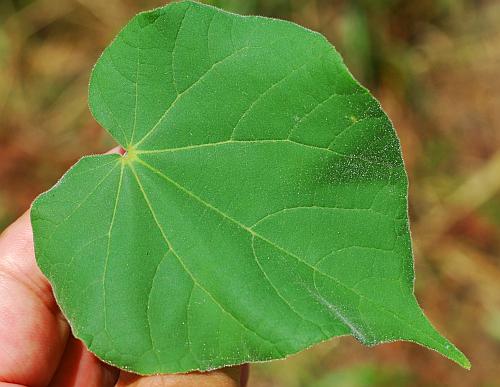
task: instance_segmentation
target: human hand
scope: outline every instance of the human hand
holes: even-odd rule
[[[175,386],[235,387],[246,385],[248,377],[248,366],[235,367],[204,373],[199,373],[142,377],[119,370],[103,363],[85,348],[82,342],[73,337],[68,324],[57,305],[49,283],[36,264],[35,259],[31,224],[28,211],[0,235],[0,387],[29,386],[94,387],[115,386],[119,387],[132,386],[150,387]]]

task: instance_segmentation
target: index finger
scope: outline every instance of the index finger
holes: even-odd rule
[[[0,343],[0,382],[7,382],[35,386],[47,384],[56,369],[64,349],[69,332],[69,327],[60,313],[52,294],[50,285],[38,267],[35,261],[32,232],[29,213],[26,212],[0,235]]]

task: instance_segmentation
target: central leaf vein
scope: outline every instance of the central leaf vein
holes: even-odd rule
[[[343,283],[338,279],[330,274],[320,270],[300,257],[272,241],[235,219],[226,214],[216,207],[207,202],[166,175],[139,158],[138,157],[137,161],[189,196],[240,227],[252,235],[260,239],[276,249],[295,259],[305,265],[314,272],[315,272],[328,278],[338,285],[356,296],[365,300],[373,304],[377,307],[389,313],[411,328],[417,330],[436,343],[438,343],[437,340],[426,332],[414,327],[412,323],[408,321],[398,314],[377,301],[372,299]],[[141,185],[141,189],[146,198],[146,194]],[[158,227],[162,228],[157,221]],[[179,257],[180,262],[185,266],[182,262]],[[137,174],[135,179],[138,179]]]
[[[187,274],[191,277],[192,281],[210,297],[221,309],[224,312],[234,319],[234,320],[246,330],[254,334],[259,337],[264,341],[270,344],[274,347],[277,346],[272,341],[262,336],[256,331],[249,328],[235,316],[216,299],[213,294],[206,289],[194,275],[190,269],[186,265],[182,258],[178,254],[173,247],[171,243],[159,221],[157,216],[140,180],[138,175],[133,165],[129,164],[132,172],[136,179],[137,183],[152,216],[162,236],[172,253],[177,259]]]

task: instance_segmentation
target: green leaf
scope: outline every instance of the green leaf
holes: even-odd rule
[[[407,180],[398,140],[391,123],[376,100],[350,74],[338,54],[323,36],[288,22],[258,17],[241,17],[189,0],[137,15],[119,34],[95,65],[90,82],[89,103],[96,120],[128,151],[126,155],[85,156],[66,174],[59,184],[36,200],[31,211],[38,265],[51,281],[57,300],[77,336],[104,361],[142,374],[212,369],[227,365],[282,358],[330,338],[350,334],[367,346],[400,339],[420,343],[469,368],[468,359],[429,324],[413,295],[414,271],[407,211]]]

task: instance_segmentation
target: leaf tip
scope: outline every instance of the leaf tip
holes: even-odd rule
[[[469,371],[471,368],[471,363],[469,359],[459,350],[455,347],[455,353],[450,358],[463,368]]]
[[[465,354],[459,350],[456,346],[443,337],[445,341],[444,348],[432,348],[441,354],[467,370],[471,370],[471,363]]]

